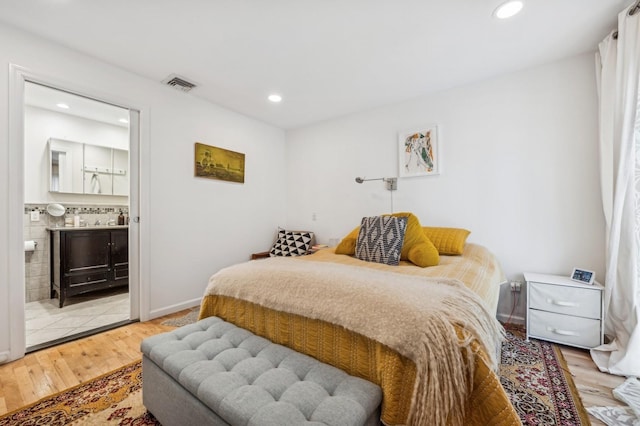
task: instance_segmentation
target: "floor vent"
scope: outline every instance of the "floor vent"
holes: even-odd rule
[[[190,82],[186,80],[186,79],[175,74],[172,74],[166,78],[162,83],[182,91],[187,92],[196,87],[196,84]]]

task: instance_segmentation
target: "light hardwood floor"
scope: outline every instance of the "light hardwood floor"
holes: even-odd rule
[[[564,356],[583,403],[584,407],[599,406],[618,406],[624,405],[612,397],[612,389],[624,382],[625,378],[600,372],[591,358],[588,350],[573,348],[562,346],[562,352]],[[592,425],[605,425],[604,423],[590,416]]]
[[[7,413],[45,397],[59,392],[137,360],[141,357],[139,350],[140,342],[146,337],[173,329],[174,327],[160,325],[165,319],[179,317],[190,311],[186,310],[142,323],[136,323],[47,349],[32,353],[19,360],[0,366],[0,415]],[[563,353],[585,406],[608,406],[621,404],[613,398],[611,390],[623,382],[624,378],[613,376],[599,372],[587,351],[563,346]],[[592,425],[603,425],[601,421],[591,418]]]
[[[28,354],[23,358],[0,366],[0,415],[12,411],[49,395],[54,394],[135,361],[141,359],[140,342],[147,337],[176,328],[159,324],[166,319],[184,315],[190,311],[186,310],[177,313],[142,323],[135,323],[57,346]]]

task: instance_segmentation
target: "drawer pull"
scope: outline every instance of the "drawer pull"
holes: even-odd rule
[[[549,331],[553,333],[565,336],[580,336],[579,332],[570,331],[559,329],[547,326],[547,331]]]
[[[103,268],[108,266],[108,264],[101,264],[103,265],[98,265],[85,267],[71,268],[70,267],[69,272],[72,272],[84,270],[97,269]]]
[[[71,284],[69,286],[70,288],[93,284],[102,283],[108,281],[105,279],[101,279],[99,280],[89,281],[81,283]]]
[[[573,302],[563,301],[559,301],[551,299],[547,299],[547,302],[554,305],[565,307],[579,307],[580,305],[579,303]]]

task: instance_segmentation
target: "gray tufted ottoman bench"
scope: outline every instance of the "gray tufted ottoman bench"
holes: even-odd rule
[[[379,425],[379,408],[382,393],[379,387],[365,380],[351,376],[338,369],[263,338],[216,317],[209,317],[190,325],[142,340],[141,348],[143,355],[143,404],[164,426],[183,425],[264,425],[275,426],[298,425]]]

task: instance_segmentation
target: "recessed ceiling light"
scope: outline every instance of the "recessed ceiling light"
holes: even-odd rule
[[[124,118],[120,118],[119,121],[119,122],[127,124],[130,122],[128,120]]]
[[[69,109],[69,105],[68,105],[64,103],[59,103],[55,105],[58,107],[64,109]]]
[[[280,95],[276,94],[272,94],[268,96],[268,100],[272,102],[277,103],[282,101],[282,97]]]
[[[499,19],[506,19],[511,17],[515,15],[521,11],[523,7],[523,2],[518,0],[514,0],[512,1],[508,1],[502,4],[496,8],[494,12],[494,16]]]

